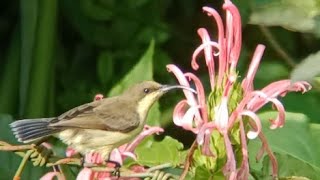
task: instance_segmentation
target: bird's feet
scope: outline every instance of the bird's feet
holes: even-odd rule
[[[113,173],[111,173],[115,176],[119,178],[120,176],[120,170],[121,164],[115,161],[109,160],[105,162],[108,164],[113,164],[114,165],[114,169],[115,169]]]

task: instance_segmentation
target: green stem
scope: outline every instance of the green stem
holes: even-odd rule
[[[32,152],[33,151],[27,151],[27,152],[24,156],[20,164],[18,169],[17,170],[15,174],[14,179],[20,179],[22,172],[26,164],[26,163],[28,160]]]
[[[263,34],[264,34],[271,45],[272,48],[276,51],[279,56],[283,58],[283,59],[291,68],[295,67],[296,64],[292,57],[285,51],[274,37],[268,28],[267,28],[263,26],[259,26],[260,29]]]
[[[170,163],[167,163],[163,164],[149,168],[147,171],[148,172],[150,172],[163,169],[172,167],[172,164]]]

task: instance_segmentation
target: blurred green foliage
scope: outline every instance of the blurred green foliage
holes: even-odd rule
[[[92,100],[96,93],[110,94],[119,93],[120,90],[110,90],[118,87],[121,82],[126,81],[126,86],[136,80],[153,79],[162,83],[175,83],[175,79],[166,72],[165,64],[174,63],[186,71],[191,71],[190,60],[194,49],[199,45],[200,41],[196,33],[196,29],[205,26],[211,31],[214,38],[216,31],[210,19],[202,13],[201,6],[206,5],[213,7],[220,11],[222,1],[196,1],[188,0],[184,1],[156,0],[119,1],[111,0],[52,0],[48,1],[34,0],[25,1],[21,0],[5,0],[0,3],[0,114],[9,114],[10,116],[1,117],[0,138],[15,143],[6,125],[13,119],[56,116],[71,108]],[[243,22],[243,46],[239,66],[240,76],[245,73],[255,47],[258,43],[266,44],[267,48],[255,81],[257,89],[263,87],[272,81],[290,77],[297,64],[318,56],[308,56],[312,54],[318,54],[320,45],[319,36],[319,1],[315,0],[300,1],[300,0],[273,1],[250,0],[245,2],[234,0],[235,4],[239,7]],[[195,137],[181,130],[177,130],[171,123],[172,110],[176,102],[182,97],[181,93],[176,92],[162,99],[155,109],[152,124],[158,124],[167,125],[166,133],[180,140],[187,148]],[[304,113],[313,123],[320,123],[318,111],[320,105],[319,84],[314,84],[314,90],[305,96],[298,94],[292,94],[283,100],[287,111]],[[318,77],[320,69],[316,60],[310,60],[314,63],[308,66],[300,65],[298,72],[304,72],[312,68],[312,75],[304,78],[311,80]],[[139,60],[148,47],[153,38],[155,45],[151,55],[145,55],[146,60]],[[203,82],[208,82],[207,71],[202,63],[200,69],[199,75]],[[0,157],[4,164],[16,163],[17,159],[12,160],[1,152]],[[43,170],[33,168],[32,177],[39,178]],[[8,169],[0,168],[0,174],[12,173],[11,164]],[[275,43],[267,36],[266,31],[261,31],[261,24],[270,32]],[[291,64],[282,56],[280,51],[285,52],[290,58]],[[298,79],[303,75],[294,73],[294,79]],[[135,72],[133,67],[141,66]]]

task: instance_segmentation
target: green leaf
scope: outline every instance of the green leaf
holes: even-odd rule
[[[195,178],[193,179],[202,180],[224,180],[226,179],[224,175],[223,176],[222,172],[217,173],[213,173],[208,169],[203,166],[198,166],[197,168],[196,166],[195,174]]]
[[[307,81],[312,82],[313,78],[314,78],[318,75],[320,75],[320,65],[319,61],[320,57],[320,51],[317,52],[313,54],[311,54],[306,58],[298,65],[295,68],[292,72],[291,75],[291,80],[295,82],[298,81],[303,80]]]
[[[302,32],[306,32],[313,33],[320,35],[320,32],[318,28],[319,22],[317,18],[320,12],[319,9],[319,3],[315,0],[303,0],[305,1],[297,0],[280,0],[282,1],[274,0],[266,1],[262,3],[260,1],[256,1],[256,5],[252,8],[253,12],[251,15],[249,23],[254,24],[269,26],[281,26],[290,30]]]
[[[37,32],[36,34],[38,20],[39,16],[39,0],[32,0],[28,1],[20,0],[21,34],[21,53],[20,76],[20,80],[19,84],[21,88],[19,89],[20,97],[20,104],[19,108],[20,114],[24,112],[28,95],[28,89],[30,81],[30,74],[32,63],[33,53],[35,45],[36,38]]]
[[[54,71],[52,71],[54,64],[54,59],[53,59],[55,44],[57,11],[57,1],[39,1],[39,18],[37,24],[36,34],[36,38],[34,43],[32,68],[30,76],[30,84],[28,91],[28,98],[25,113],[25,117],[35,117],[44,116],[49,112],[47,106],[49,99],[49,92],[51,85],[52,80]]]
[[[154,41],[152,40],[147,50],[135,66],[126,74],[124,78],[113,87],[108,94],[108,96],[113,96],[121,94],[121,93],[132,85],[139,82],[146,80],[153,80],[153,63],[154,45]],[[160,115],[159,104],[160,103],[156,102],[151,109],[149,113],[147,123],[150,125],[159,125]]]
[[[4,66],[4,72],[0,73],[2,76],[0,86],[0,113],[17,114],[17,109],[16,105],[18,104],[19,100],[19,84],[16,82],[19,82],[19,75],[20,55],[21,57],[20,50],[21,43],[20,40],[20,34],[21,32],[17,29],[20,27],[16,27],[11,39],[10,46],[7,53],[6,62]]]
[[[282,101],[286,109],[286,111],[293,112],[299,112],[307,115],[313,123],[320,123],[319,115],[319,111],[320,103],[319,93],[314,90],[313,90],[301,95],[301,93],[288,93],[285,98],[284,97]]]
[[[135,152],[137,156],[137,162],[140,164],[148,166],[153,166],[162,164],[166,163],[170,163],[174,166],[181,164],[184,161],[185,157],[185,151],[183,151],[183,144],[176,140],[168,136],[167,136],[161,141],[156,141],[151,137],[146,138],[143,142],[142,141],[136,149]]]
[[[292,156],[287,154],[283,154],[275,153],[277,161],[278,161],[279,173],[279,179],[283,180],[288,179],[299,179],[300,177],[300,180],[317,179],[318,178],[320,173],[320,169],[302,161]],[[263,174],[262,175],[261,174],[259,179],[269,179],[272,172],[271,163],[268,157],[265,157],[263,161],[263,166],[262,170]]]
[[[269,119],[277,116],[276,112],[264,112],[259,115],[262,121],[263,128],[263,132],[267,138],[269,144],[272,150],[273,151],[284,156],[278,159],[279,165],[284,164],[278,168],[281,176],[293,176],[291,175],[299,176],[312,177],[315,175],[312,173],[319,173],[320,161],[320,144],[317,135],[319,133],[315,132],[319,129],[319,126],[315,125],[310,126],[308,117],[302,114],[298,113],[286,113],[286,123],[284,127],[279,129],[273,130],[269,130]],[[260,140],[256,139],[249,142],[250,162],[250,167],[257,171],[261,169],[262,163],[255,163],[255,155],[258,151],[261,146]],[[303,171],[307,174],[305,174],[301,171],[302,174],[286,174],[293,171],[288,171],[285,169],[292,169],[296,168],[296,164],[292,163],[287,163],[288,159],[291,161],[299,161],[299,163],[304,165],[304,167],[311,167],[315,170],[309,171]]]
[[[15,172],[18,168],[22,158],[12,152],[0,151],[0,161],[2,164],[0,170],[1,177],[0,179],[13,179]],[[11,144],[18,144],[15,138],[10,130],[9,125],[14,120],[8,115],[0,115],[1,138],[0,140],[3,141],[7,142]],[[30,179],[32,176],[32,179],[40,179],[46,172],[51,170],[51,169],[43,167],[34,167],[30,161],[28,162],[27,162],[26,166],[23,171],[21,179]]]
[[[209,179],[207,180],[212,179],[211,175],[212,176],[209,170],[203,166],[198,166],[197,168],[196,166],[195,175],[195,179],[201,179],[199,180],[204,179],[202,180]]]

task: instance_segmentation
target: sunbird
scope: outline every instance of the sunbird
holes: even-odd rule
[[[142,131],[145,124],[148,113],[153,104],[162,96],[169,91],[178,88],[187,90],[196,93],[195,89],[179,85],[162,85],[153,81],[145,81],[134,85],[120,95],[95,101],[81,105],[70,110],[57,117],[33,119],[25,119],[16,121],[10,124],[13,133],[19,142],[28,143],[40,141],[44,138],[50,136],[54,136],[83,155],[90,152],[98,152],[104,160],[108,161],[110,153],[113,149],[118,147],[131,141]]]

